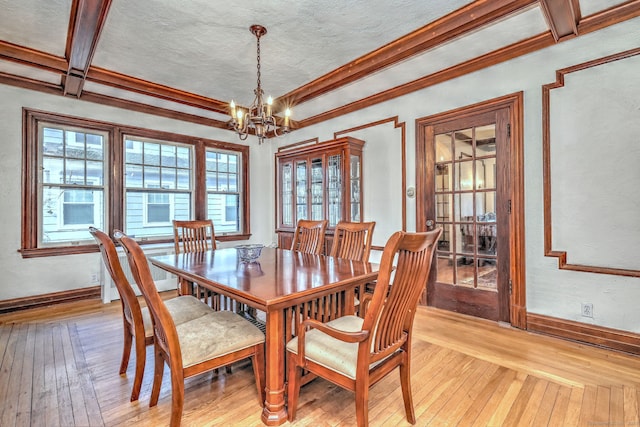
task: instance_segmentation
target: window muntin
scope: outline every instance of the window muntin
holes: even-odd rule
[[[250,151],[248,146],[147,129],[136,128],[105,122],[27,109],[23,109],[23,123],[25,131],[23,155],[21,254],[25,258],[95,252],[95,241],[88,232],[88,226],[93,225],[110,233],[114,229],[126,230],[125,213],[137,209],[153,222],[158,216],[149,215],[146,193],[168,193],[174,198],[173,207],[186,206],[186,210],[174,210],[172,216],[176,218],[206,218],[209,209],[204,158],[208,150],[236,155],[236,164],[229,166],[226,180],[237,186],[236,192],[227,193],[219,204],[225,223],[232,223],[238,232],[217,232],[217,238],[222,241],[244,240],[251,234],[248,220],[249,198],[248,168]],[[146,166],[157,167],[157,178],[144,169],[144,163],[132,161],[128,171],[125,166],[125,149],[133,149],[135,141],[152,143],[173,142],[164,145],[157,164]],[[172,232],[145,236],[138,233],[139,239],[168,242],[173,240]],[[137,188],[125,189],[125,181],[146,178],[147,188],[142,184]],[[64,131],[84,134],[84,147],[81,135],[70,135],[65,147]],[[183,147],[190,151],[190,158],[178,154],[179,150],[173,147]],[[89,219],[92,199],[94,220],[86,226],[79,224]],[[44,127],[49,129],[47,143],[43,143]],[[131,138],[115,138],[116,135],[129,135]]]
[[[125,135],[124,151],[125,167],[125,233],[140,238],[160,238],[173,236],[172,219],[192,219],[193,203],[193,147],[170,142],[159,141]]]
[[[241,233],[241,220],[242,216],[241,203],[241,170],[242,159],[241,154],[222,150],[206,149],[206,180],[207,202],[207,217],[213,221],[216,235]]]
[[[92,225],[100,228],[104,227],[106,215],[105,163],[107,134],[103,132],[55,124],[39,123],[37,136],[39,173],[37,191],[40,208],[38,214],[39,233],[37,237],[38,244],[44,246],[55,246],[73,244],[91,240],[91,236],[87,234],[87,227]]]

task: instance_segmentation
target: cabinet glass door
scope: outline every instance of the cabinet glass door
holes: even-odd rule
[[[310,188],[311,198],[311,220],[320,220],[324,219],[323,200],[324,187],[323,182],[323,162],[321,157],[311,159],[311,184]]]
[[[361,171],[360,162],[360,156],[354,155],[350,155],[350,192],[351,190],[350,199],[350,221],[355,222],[360,222],[361,214],[361,202],[360,198],[361,194],[361,184],[360,169]]]
[[[293,217],[293,168],[292,163],[286,163],[282,165],[281,174],[281,191],[282,213],[281,222],[282,220],[282,225],[289,226],[294,226]]]
[[[339,154],[328,156],[327,169],[327,191],[328,213],[328,226],[331,227],[336,225],[342,219],[342,184],[341,155]]]
[[[308,219],[308,195],[307,188],[308,190],[307,173],[307,161],[296,161],[296,214],[297,220],[304,219]]]

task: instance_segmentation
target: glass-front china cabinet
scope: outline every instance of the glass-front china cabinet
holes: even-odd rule
[[[328,219],[327,234],[325,241],[325,252],[329,251],[334,228],[340,220],[355,222],[362,222],[362,152],[364,141],[349,137],[344,137],[335,140],[283,150],[276,154],[277,169],[278,173],[277,180],[277,223],[278,245],[282,248],[290,248],[296,224],[299,219],[319,220]]]

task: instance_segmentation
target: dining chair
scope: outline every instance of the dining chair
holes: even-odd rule
[[[363,316],[348,315],[323,323],[313,319],[306,319],[300,325],[297,336],[287,343],[288,389],[288,421],[295,420],[301,381],[301,370],[306,370],[355,393],[357,426],[368,426],[368,400],[369,388],[399,366],[401,386],[407,420],[412,424],[416,422],[413,406],[410,379],[411,341],[413,323],[419,299],[428,279],[437,240],[442,230],[438,229],[430,232],[416,233],[396,232],[390,237],[385,246],[379,268],[378,284],[372,294],[363,295]],[[394,270],[393,262],[397,255],[397,264]]]
[[[314,220],[299,220],[296,227],[292,243],[291,250],[305,253],[316,254],[322,254],[324,243],[326,229],[328,221],[324,220],[312,221]]]
[[[151,316],[147,307],[141,307],[138,299],[122,268],[114,242],[107,234],[94,227],[90,227],[89,231],[97,242],[105,265],[115,285],[120,298],[124,331],[124,344],[119,373],[121,375],[125,374],[128,366],[133,341],[135,341],[136,365],[133,385],[130,400],[134,401],[138,400],[143,377],[146,359],[146,346],[152,344],[154,339]],[[188,296],[176,297],[165,301],[167,308],[177,325],[206,315],[214,311],[209,307],[195,298]]]
[[[177,253],[202,252],[211,249],[216,249],[216,242],[213,221],[209,220],[173,220],[174,239],[175,251]]]
[[[185,253],[202,252],[211,249],[215,250],[217,247],[215,237],[214,226],[212,220],[209,219],[205,220],[173,220],[174,240],[175,253]],[[183,279],[179,279],[178,288],[180,294],[189,294],[196,295],[205,301],[212,297],[212,305],[216,307],[217,301],[210,291],[200,288],[195,284],[188,282]]]
[[[373,232],[376,224],[375,222],[365,222],[357,223],[353,222],[339,221],[335,228],[332,246],[330,252],[330,256],[346,259],[360,261],[368,261],[371,248]]]
[[[170,426],[180,426],[184,403],[184,379],[248,358],[252,361],[260,406],[265,403],[265,367],[264,350],[265,336],[258,328],[236,313],[228,311],[214,311],[197,319],[180,324],[176,324],[159,295],[153,281],[148,262],[142,250],[136,241],[120,232],[115,232],[114,236],[123,246],[127,255],[133,276],[150,310],[153,323],[154,335],[162,338],[154,340],[155,364],[154,379],[150,401],[150,407],[157,405],[163,377],[165,363],[169,366],[170,372],[172,396]]]

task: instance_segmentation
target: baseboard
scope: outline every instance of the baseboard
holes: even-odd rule
[[[0,301],[0,313],[4,313],[33,308],[63,303],[71,301],[85,299],[100,298],[101,294],[101,287],[98,286],[84,288],[57,292],[33,296],[12,299]]]
[[[527,328],[529,331],[541,333],[606,348],[630,353],[636,355],[640,355],[640,335],[635,333],[562,319],[536,314],[529,313],[527,316]]]

